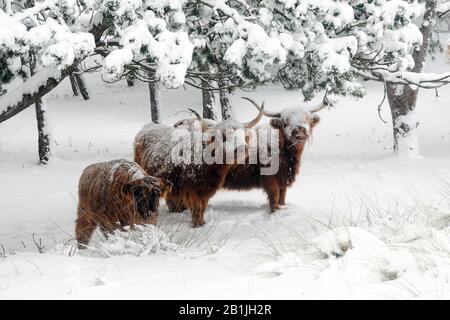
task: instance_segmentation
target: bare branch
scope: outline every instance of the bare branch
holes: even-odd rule
[[[379,104],[377,109],[378,115],[382,122],[387,123],[387,121],[385,121],[381,115],[381,108],[384,103],[385,100],[387,96],[387,86],[385,81],[384,83],[384,93],[383,98],[380,104]]]

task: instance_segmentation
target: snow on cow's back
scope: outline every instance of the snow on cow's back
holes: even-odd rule
[[[116,176],[117,178],[117,172],[119,170],[123,170],[126,175],[130,178],[130,181],[133,181],[145,178],[147,176],[143,169],[137,164],[134,162],[124,159],[120,159],[116,160],[113,160],[107,163],[111,166],[110,173],[110,182],[113,182]]]
[[[130,181],[144,178],[146,175],[145,171],[136,163],[125,159],[116,159],[111,161],[95,163],[90,165],[83,170],[83,176],[95,176],[104,182],[108,181],[112,183],[117,175],[119,170],[123,171],[130,179]]]
[[[140,142],[144,140],[150,139],[154,140],[158,139],[160,140],[166,136],[170,136],[170,134],[173,129],[173,128],[166,125],[153,123],[148,123],[140,130],[136,136],[135,141],[135,143]]]
[[[149,123],[144,126],[139,132],[136,137],[134,143],[134,147],[135,153],[140,149],[149,151],[156,154],[153,155],[163,158],[169,156],[172,145],[171,141],[175,138],[173,136],[176,131],[184,131],[182,130],[176,130],[175,128],[165,125],[161,124]],[[145,146],[153,146],[150,148]]]
[[[190,141],[192,132],[185,128],[176,128],[161,124],[148,123],[150,124],[145,125],[137,135],[134,142],[134,160],[143,167],[146,172],[152,175],[160,175],[172,171],[176,165],[172,160],[172,153],[180,143],[180,141]]]
[[[223,132],[224,133],[228,130],[237,130],[244,129],[244,125],[240,122],[236,120],[232,119],[226,119],[216,124],[214,127],[216,129]]]
[[[145,171],[136,163],[125,159],[118,159],[105,162],[94,163],[85,168],[82,173],[79,180],[79,192],[88,190],[87,193],[97,192],[100,194],[107,194],[112,186],[114,186],[119,178],[119,182],[124,177],[126,177],[127,181],[132,181],[144,178],[146,175]]]

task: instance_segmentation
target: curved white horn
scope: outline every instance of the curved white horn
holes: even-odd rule
[[[198,112],[190,108],[187,108],[189,111],[193,113],[198,120],[199,121],[200,121],[202,128],[202,132],[207,130],[208,129],[208,125],[204,122],[203,118],[200,116]]]
[[[281,114],[278,112],[271,112],[263,111],[263,114],[268,117],[281,117]],[[252,99],[247,97],[240,97],[243,99],[248,101],[254,105],[257,109],[261,111],[261,107]]]
[[[320,111],[326,107],[326,105],[323,101],[320,105],[319,103],[318,105],[313,107],[308,110],[311,113],[315,113]]]
[[[264,101],[263,103],[260,109],[259,108],[259,113],[256,118],[246,123],[244,123],[244,127],[247,128],[251,128],[258,124],[259,121],[261,120],[264,113]]]

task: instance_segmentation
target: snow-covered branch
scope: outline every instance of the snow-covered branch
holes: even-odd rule
[[[52,90],[67,76],[74,71],[74,64],[60,71],[54,68],[48,68],[42,69],[20,86],[15,89],[9,91],[0,97],[0,123],[5,121],[32,105],[39,99]]]
[[[24,20],[24,19],[32,17],[36,15],[40,12],[47,9],[51,8],[55,6],[56,2],[55,0],[45,0],[44,2],[35,4],[34,6],[26,9],[18,13],[17,13],[13,16],[15,20],[20,21]]]
[[[450,12],[450,1],[446,1],[446,2],[441,3],[437,5],[437,9],[438,17],[441,18]]]
[[[385,82],[389,82],[393,84],[397,84],[408,85],[412,87],[415,87],[427,89],[433,89],[441,87],[445,85],[450,84],[450,72],[440,74],[432,73],[401,72],[375,71],[371,71],[370,73],[364,72],[359,72],[360,75],[366,78],[377,81]]]
[[[226,4],[224,0],[197,0],[197,2],[202,4],[211,8],[215,11],[219,10],[220,11],[226,16],[231,18],[238,24],[245,22],[247,20],[242,16],[241,16],[237,10],[233,8]]]

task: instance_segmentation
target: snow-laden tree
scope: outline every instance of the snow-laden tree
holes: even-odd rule
[[[433,42],[432,36],[437,20],[445,17],[448,13],[450,2],[439,0],[413,1],[393,1],[386,1],[379,11],[373,10],[363,10],[372,14],[365,14],[364,18],[369,22],[365,24],[363,31],[367,35],[377,34],[379,24],[385,25],[383,36],[375,36],[375,46],[370,49],[378,54],[373,58],[365,54],[357,55],[353,61],[353,65],[369,78],[385,83],[385,90],[391,110],[394,142],[394,152],[406,154],[417,154],[418,148],[416,132],[419,122],[414,112],[417,100],[418,88],[437,88],[450,82],[450,72],[439,74],[428,74],[422,73],[427,52],[439,42]],[[360,1],[359,6],[363,5],[369,8],[368,2]],[[359,7],[352,3],[355,9]]]
[[[5,84],[12,82],[18,78],[25,81],[26,85],[21,83],[17,85],[0,97],[0,116],[8,117],[22,110],[18,102],[25,101],[25,105],[35,104],[38,133],[38,146],[40,162],[44,164],[50,159],[50,132],[45,101],[42,94],[38,94],[41,84],[45,83],[49,88],[54,87],[54,82],[49,80],[60,76],[62,69],[69,65],[73,64],[75,60],[85,56],[92,52],[94,48],[94,40],[92,34],[73,32],[63,23],[51,17],[52,13],[48,15],[41,11],[55,9],[53,0],[37,4],[32,0],[21,2],[12,2],[8,0],[6,12],[0,10],[0,88],[1,94],[6,92]],[[42,72],[37,70],[42,68]]]
[[[394,141],[394,151],[397,153],[408,153],[413,155],[418,153],[418,144],[416,132],[419,125],[419,120],[415,115],[415,111],[419,87],[415,85],[389,82],[386,85],[387,95],[391,111],[393,125]],[[450,2],[446,1],[430,0],[424,1],[425,8],[419,16],[420,30],[422,37],[420,44],[412,52],[413,63],[408,66],[408,70],[418,73],[422,72],[428,51],[436,51],[440,46],[439,39],[433,39],[434,30],[439,20],[443,19],[448,13],[450,9]],[[442,84],[438,81],[431,86],[439,87]],[[443,75],[444,79],[450,76]]]
[[[187,34],[184,30],[185,18],[182,8],[183,0],[152,1],[148,0],[143,2],[139,1],[129,8],[129,13],[124,16],[121,10],[113,10],[103,17],[102,23],[109,26],[108,36],[103,47],[96,51],[105,57],[102,69],[103,78],[107,81],[117,81],[123,78],[145,81],[149,83],[150,100],[152,115],[152,122],[161,123],[160,114],[159,82],[167,88],[176,88],[184,84],[186,71],[191,63],[193,46]],[[116,1],[106,1],[105,6],[113,8],[118,3],[124,4]]]
[[[384,81],[388,77],[403,77],[403,71],[408,70],[413,64],[412,51],[422,43],[422,35],[412,20],[421,14],[422,8],[418,3],[398,0],[385,1],[285,0],[259,0],[233,1],[193,0],[188,2],[190,11],[188,17],[190,37],[200,38],[203,44],[196,52],[194,61],[199,61],[197,70],[192,70],[191,75],[199,74],[205,78],[200,67],[205,64],[217,74],[207,79],[218,81],[218,87],[227,85],[250,88],[269,82],[280,82],[288,89],[301,89],[306,100],[312,99],[320,91],[340,95],[351,95],[359,97],[364,94],[364,88],[360,81],[362,76]],[[220,83],[221,76],[227,78],[227,83]]]
[[[348,27],[345,33],[355,35],[358,39],[358,51],[351,59],[351,64],[355,71],[366,78],[384,82],[385,90],[391,110],[394,142],[394,152],[399,153],[417,153],[417,143],[416,130],[419,124],[418,120],[414,114],[417,97],[418,87],[435,88],[447,84],[450,79],[450,73],[438,74],[423,74],[422,71],[425,57],[432,44],[432,33],[439,12],[443,12],[448,5],[448,1],[403,1],[393,0],[389,1],[348,1],[355,13],[355,19],[352,23],[353,27]]]
[[[18,76],[22,70],[21,58],[27,58],[30,48],[36,52],[41,71],[22,85],[9,91],[1,97],[0,121],[4,121],[8,117],[5,112],[21,112],[16,107],[26,108],[27,100],[33,100],[32,94],[37,94],[40,84],[43,94],[52,89],[45,83],[52,78],[56,83],[68,74],[67,69],[73,69],[75,65],[91,54],[98,54],[104,57],[102,64],[102,76],[107,81],[115,81],[133,72],[135,76],[145,78],[152,72],[166,87],[175,88],[183,84],[186,71],[191,62],[193,46],[187,34],[178,27],[184,24],[184,15],[181,9],[182,0],[155,1],[151,0],[144,1],[100,0],[87,1],[63,0],[47,0],[43,2],[37,2],[32,8],[23,10],[20,5],[18,11],[9,16],[1,10],[1,30],[2,66],[1,70],[7,74],[1,78],[3,86]],[[31,21],[36,25],[27,30],[26,25]],[[21,93],[28,93],[29,97],[25,98]]]
[[[216,93],[218,93],[221,110],[222,118],[228,118],[233,116],[228,95],[232,88],[249,86],[237,73],[238,69],[229,64],[225,57],[227,51],[237,39],[236,35],[241,23],[246,22],[249,6],[243,1],[210,1],[186,0],[184,7],[187,16],[186,27],[195,44],[192,64],[188,72],[188,79],[186,83],[202,90],[203,106],[203,113],[205,117],[212,119],[217,117],[214,112],[216,101]],[[257,26],[256,22],[250,24]]]
[[[189,0],[185,5],[189,35],[201,44],[194,51],[194,62],[188,72],[189,84],[203,89],[219,89],[223,117],[230,117],[230,112],[224,105],[228,104],[227,92],[229,88],[239,87],[249,89],[270,82],[281,81],[287,89],[301,89],[307,99],[311,99],[318,91],[325,90],[332,93],[362,95],[363,91],[362,86],[351,83],[355,76],[355,72],[349,72],[350,67],[349,58],[356,49],[357,42],[355,37],[335,37],[329,41],[322,21],[331,20],[333,13],[329,10],[341,10],[345,13],[338,17],[334,14],[334,23],[342,25],[353,21],[352,8],[344,3],[332,1],[295,1],[255,0],[239,1]],[[335,30],[336,26],[327,23],[326,28]]]
[[[184,82],[185,73],[191,62],[193,47],[188,36],[181,28],[185,19],[181,7],[183,1],[143,1],[101,0],[86,1],[64,0],[47,0],[40,2],[1,0],[0,17],[0,122],[5,121],[33,104],[41,105],[43,96],[57,86],[64,78],[78,70],[80,62],[92,55],[99,55],[104,58],[101,62],[102,74],[106,81],[115,81],[133,72],[133,76],[145,78],[150,75],[154,81],[159,81],[168,88],[180,87]],[[45,115],[43,106],[41,115]],[[42,133],[46,129],[42,126]]]
[[[217,94],[220,90],[218,87],[218,81],[220,72],[219,67],[220,55],[213,51],[211,45],[217,38],[218,34],[215,31],[219,30],[215,27],[220,17],[214,13],[212,8],[204,5],[196,1],[186,1],[184,8],[186,16],[186,30],[197,45],[194,48],[193,57],[193,61],[189,69],[187,84],[202,91],[202,106],[204,118],[214,120],[218,119],[216,107],[218,106]],[[226,108],[226,106],[222,106],[222,109]]]
[[[40,99],[69,74],[101,70],[104,81],[118,81],[122,79],[147,81],[156,107],[154,120],[159,122],[156,83],[173,89],[188,83],[207,92],[219,91],[223,118],[231,116],[228,98],[229,90],[236,87],[250,89],[266,83],[279,82],[286,88],[301,90],[307,101],[322,91],[327,94],[361,96],[365,93],[360,79],[371,79],[387,83],[394,88],[436,87],[448,83],[450,74],[418,74],[416,56],[424,42],[425,29],[420,29],[413,23],[428,13],[431,3],[436,9],[432,12],[443,12],[449,3],[440,0],[426,1],[425,5],[417,1],[395,0],[203,0],[50,0],[38,1],[28,8],[19,0],[2,0],[0,8],[0,82],[2,93],[0,100],[0,122],[4,121]],[[396,139],[403,137],[398,128],[403,129],[410,118],[394,112],[393,117]],[[36,55],[37,73],[29,77],[30,52]],[[92,55],[97,57],[80,66],[80,62]],[[25,78],[25,83],[18,83],[15,78]]]
[[[388,99],[391,105],[393,125],[395,151],[417,151],[415,140],[415,129],[418,123],[413,114],[418,87],[435,88],[450,83],[450,73],[436,74],[422,74],[423,61],[431,42],[431,33],[437,16],[448,13],[449,2],[441,0],[413,1],[391,0],[353,0],[349,1],[327,0],[247,0],[247,6],[236,4],[235,12],[228,10],[230,18],[224,24],[224,29],[232,29],[233,23],[237,24],[232,43],[224,54],[224,60],[233,67],[244,83],[260,84],[269,81],[280,81],[287,89],[301,89],[307,101],[320,91],[340,95],[362,96],[364,92],[361,79],[372,79],[386,83]],[[236,12],[242,12],[245,21],[236,18]],[[420,21],[420,27],[414,23]]]

